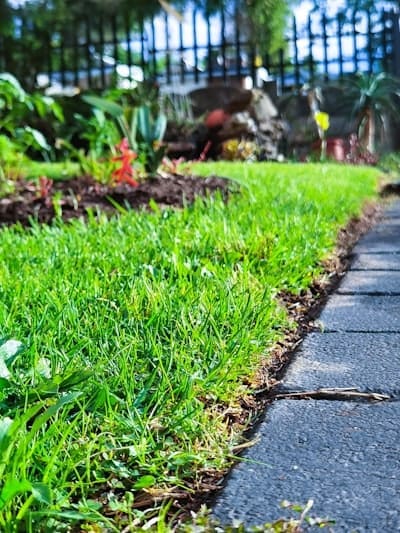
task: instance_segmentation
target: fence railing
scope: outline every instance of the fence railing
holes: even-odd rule
[[[54,24],[51,28],[39,29],[24,14],[24,9],[15,10],[13,36],[0,36],[0,70],[12,72],[28,87],[49,86],[54,88],[77,87],[81,89],[102,89],[116,85],[130,88],[137,81],[150,78],[163,86],[186,90],[192,86],[217,82],[224,83],[236,81],[241,82],[246,78],[258,85],[269,79],[275,80],[281,92],[317,79],[340,79],[350,73],[386,71],[400,76],[400,48],[399,15],[390,10],[372,14],[365,11],[356,11],[346,18],[341,15],[330,18],[323,14],[310,14],[305,22],[301,23],[294,18],[289,24],[286,47],[272,56],[265,54],[261,57],[257,50],[262,48],[262,36],[256,38],[247,31],[239,12],[224,11],[208,16],[194,9],[187,12],[184,22],[179,22],[166,14],[147,20],[131,20],[113,15],[104,20],[101,16],[78,20],[73,24]]]

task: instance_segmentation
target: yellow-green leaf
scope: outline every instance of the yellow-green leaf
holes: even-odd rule
[[[314,115],[315,122],[317,123],[318,127],[322,129],[323,131],[327,131],[329,128],[330,124],[329,120],[329,116],[327,113],[320,111],[316,111]]]

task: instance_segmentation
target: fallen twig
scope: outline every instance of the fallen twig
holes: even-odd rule
[[[363,392],[355,388],[320,388],[315,390],[289,392],[276,394],[273,399],[316,399],[339,400],[350,399],[348,400],[363,399],[373,401],[386,401],[391,399],[390,395],[371,392]]]

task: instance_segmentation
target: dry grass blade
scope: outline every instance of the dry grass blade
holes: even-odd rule
[[[320,388],[315,390],[299,391],[276,394],[273,398],[278,399],[316,399],[339,400],[358,400],[356,399],[374,401],[387,401],[391,399],[390,395],[372,392],[363,392],[355,388]]]

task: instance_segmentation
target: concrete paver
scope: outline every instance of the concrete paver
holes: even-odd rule
[[[400,332],[400,298],[396,296],[345,295],[334,294],[330,298],[320,317],[319,321],[323,330],[328,331],[350,331],[369,332]]]
[[[365,333],[361,335],[357,333],[311,333],[303,342],[287,371],[281,388],[289,390],[313,390],[326,387],[350,388],[354,387],[364,391],[372,391],[389,394],[395,394],[400,393],[400,372],[393,372],[394,367],[400,367],[400,334],[382,333]]]
[[[371,252],[400,252],[399,229],[397,225],[392,225],[382,224],[381,229],[372,231],[368,233],[362,238],[359,241],[354,248],[354,253]]]
[[[249,526],[262,524],[289,514],[278,507],[283,500],[304,505],[310,499],[315,500],[310,516],[326,517],[335,520],[333,532],[375,532],[379,533],[400,531],[400,483],[399,468],[400,446],[398,423],[400,412],[400,403],[358,404],[353,402],[301,400],[285,400],[276,402],[269,410],[257,433],[261,440],[246,452],[246,461],[234,468],[227,485],[214,506],[213,514],[226,525],[236,518]]]
[[[337,294],[347,294],[352,293],[367,294],[400,295],[400,271],[349,271],[337,290]]]
[[[393,202],[387,206],[384,212],[384,220],[387,219],[395,219],[400,217],[400,203],[397,199],[397,201]]]
[[[225,487],[216,499],[212,513],[227,525],[234,519],[242,520],[248,526],[259,525],[288,514],[279,508],[280,501],[285,500],[305,505],[310,498],[315,502],[310,515],[334,519],[336,523],[330,530],[335,532],[384,533],[400,531],[400,200],[387,209],[383,220],[355,245],[352,265],[336,292],[329,299],[319,319],[321,330],[310,334],[302,343],[277,390],[280,394],[294,391],[301,392],[323,388],[355,388],[362,392],[387,393],[392,400],[372,403],[358,398],[351,402],[337,394],[333,400],[278,399],[268,409],[253,436],[258,442],[244,452],[245,460],[232,470]]]
[[[351,268],[352,271],[357,270],[378,270],[395,271],[400,270],[400,254],[391,253],[387,254],[379,253],[367,253],[357,255],[352,263]]]

